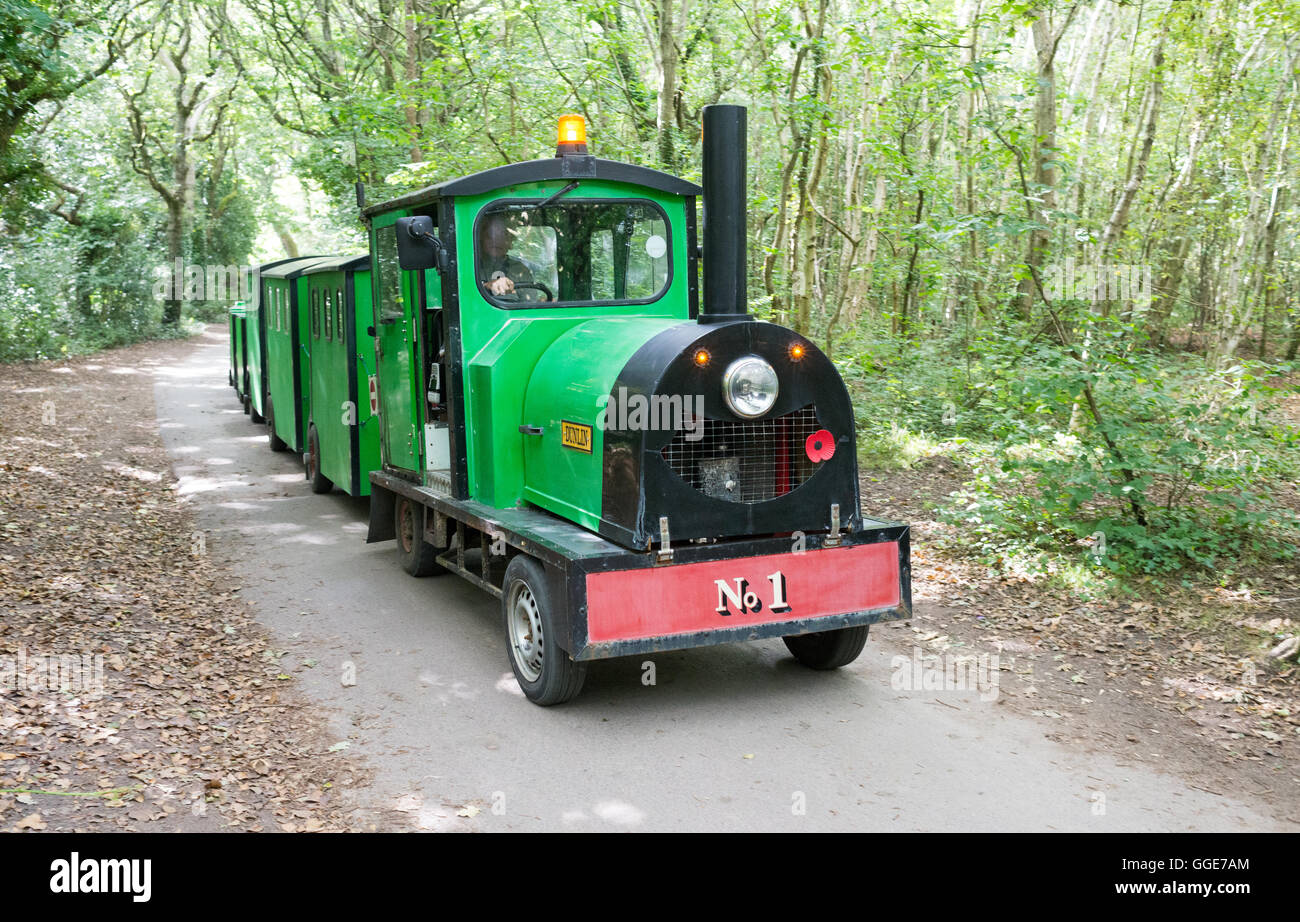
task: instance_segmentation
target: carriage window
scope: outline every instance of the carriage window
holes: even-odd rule
[[[310,297],[310,308],[311,312],[310,325],[311,334],[313,338],[319,338],[319,292],[312,289]]]
[[[344,340],[343,329],[343,294],[341,289],[337,289],[335,295],[335,323],[340,340]]]
[[[377,280],[377,302],[381,323],[391,323],[402,318],[404,313],[395,226],[388,226],[376,230]]]
[[[324,299],[325,337],[328,341],[333,339],[331,317],[331,301],[329,291],[323,293]]]
[[[481,291],[488,300],[502,307],[536,307],[543,303],[589,304],[645,303],[657,299],[666,289],[671,278],[670,239],[666,214],[655,204],[642,200],[600,200],[563,198],[540,208],[538,202],[514,201],[496,203],[483,211],[476,222],[477,268]]]

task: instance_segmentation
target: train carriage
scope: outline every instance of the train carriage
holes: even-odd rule
[[[399,558],[412,575],[454,571],[502,599],[502,627],[512,669],[527,697],[542,706],[567,700],[579,691],[589,660],[779,635],[799,661],[819,670],[843,666],[860,654],[870,624],[910,613],[908,527],[863,517],[859,505],[853,411],[834,365],[812,342],[790,330],[748,317],[745,296],[745,118],[738,106],[705,109],[704,188],[661,172],[590,156],[580,118],[563,118],[555,157],[487,170],[362,209],[370,237],[382,465],[373,472],[369,542],[396,539]],[[703,196],[704,248],[697,243],[696,207]]]
[[[291,450],[300,454],[306,451],[307,422],[309,415],[309,368],[310,356],[306,338],[308,326],[308,283],[306,274],[310,269],[332,261],[334,257],[309,257],[287,261],[261,272],[262,303],[261,326],[264,337],[265,375],[265,405],[261,412],[267,422],[270,446],[273,451]]]
[[[318,263],[305,270],[309,321],[304,328],[310,358],[307,443],[305,461],[307,476],[315,493],[329,492],[335,485],[353,497],[370,495],[369,472],[380,467],[379,423],[371,397],[374,364],[373,317],[369,255],[338,258]]]
[[[266,410],[269,403],[269,376],[271,365],[267,350],[268,336],[268,320],[272,319],[273,308],[268,302],[265,274],[298,261],[318,261],[324,257],[288,257],[262,264],[257,269],[252,299],[245,305],[245,341],[248,384],[245,408],[255,423],[264,423]]]
[[[230,361],[229,384],[234,388],[237,398],[245,404],[248,386],[246,328],[245,306],[243,302],[239,302],[228,310],[229,354]]]

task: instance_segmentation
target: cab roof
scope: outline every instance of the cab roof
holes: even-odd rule
[[[583,155],[569,155],[561,157],[544,158],[496,167],[432,185],[381,203],[365,207],[361,212],[365,217],[431,201],[446,196],[474,195],[519,184],[557,180],[579,181],[586,179],[628,183],[675,195],[698,196],[703,193],[700,186],[664,172],[645,167]]]

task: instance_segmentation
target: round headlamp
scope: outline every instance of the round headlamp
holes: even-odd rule
[[[738,416],[748,419],[756,418],[766,413],[772,408],[778,393],[778,379],[774,368],[760,357],[751,355],[739,358],[731,363],[725,371],[722,382],[724,399],[728,407]]]

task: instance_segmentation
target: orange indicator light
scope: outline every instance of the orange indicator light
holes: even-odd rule
[[[566,114],[559,119],[558,126],[557,144],[561,146],[568,145],[580,145],[585,148],[587,141],[584,117],[578,114]]]
[[[806,355],[806,346],[801,342],[796,341],[790,346],[789,355],[792,360],[798,362]]]
[[[704,367],[708,365],[711,357],[709,352],[703,348],[695,352],[694,357],[695,364],[700,367]]]

